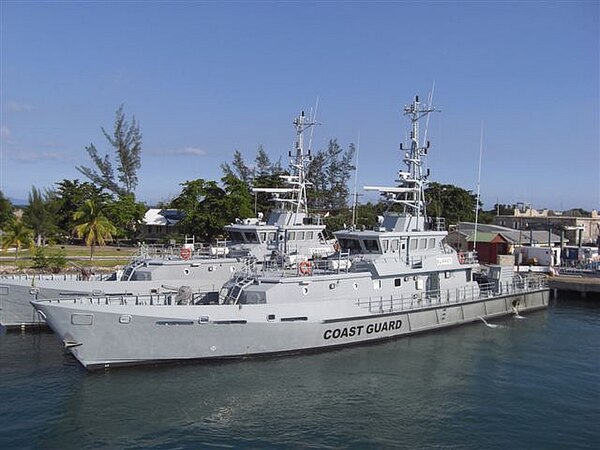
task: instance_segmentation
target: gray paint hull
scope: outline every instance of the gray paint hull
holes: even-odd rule
[[[454,326],[485,319],[491,319],[514,313],[513,302],[518,302],[518,313],[547,307],[549,296],[547,288],[518,294],[499,296],[469,302],[433,304],[419,309],[372,314],[348,300],[324,301],[317,305],[311,302],[304,305],[241,305],[185,306],[95,305],[83,306],[74,302],[36,302],[35,307],[45,315],[52,329],[85,368],[94,369],[116,366],[172,361],[235,358],[335,349],[343,346],[356,345]],[[337,317],[332,313],[337,310],[345,312],[344,317]],[[275,314],[273,321],[266,320],[269,314]]]

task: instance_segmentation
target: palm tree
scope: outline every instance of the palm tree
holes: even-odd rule
[[[74,212],[73,219],[76,224],[74,231],[78,238],[84,238],[86,245],[91,247],[90,254],[90,260],[93,260],[94,249],[96,245],[105,245],[107,240],[112,240],[112,235],[116,233],[116,228],[107,218],[103,212],[103,204],[94,199],[88,199],[83,204],[78,211]]]
[[[4,252],[10,247],[16,247],[15,260],[18,260],[19,251],[22,247],[26,247],[32,250],[34,245],[32,234],[32,230],[26,227],[21,221],[13,220],[5,227],[5,233],[2,240],[2,248]]]

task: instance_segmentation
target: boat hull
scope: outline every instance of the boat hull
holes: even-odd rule
[[[35,308],[43,314],[50,326],[67,348],[84,367],[91,370],[119,366],[178,361],[241,358],[330,350],[346,346],[365,344],[503,316],[546,308],[550,297],[548,288],[466,302],[432,304],[418,309],[367,314],[350,301],[324,302],[316,310],[314,303],[291,310],[282,305],[242,305],[183,306],[95,305],[86,308],[76,303],[33,302]],[[335,304],[348,314],[343,317],[328,316],[327,311],[334,311]]]
[[[225,262],[216,262],[211,265],[205,263],[201,266],[193,262],[179,268],[177,272],[173,271],[172,278],[164,278],[136,281],[80,280],[75,277],[59,276],[48,278],[26,277],[0,278],[0,325],[9,328],[19,328],[45,324],[35,312],[30,305],[31,300],[71,297],[135,294],[139,294],[172,290],[184,285],[189,286],[195,291],[210,292],[217,292],[236,270],[242,267],[244,263],[227,261]],[[209,271],[206,267],[214,269]]]

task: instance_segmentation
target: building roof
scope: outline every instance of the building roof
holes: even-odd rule
[[[547,244],[549,239],[549,235],[547,231],[533,230],[517,230],[501,226],[489,224],[477,224],[478,242],[484,242],[479,238],[479,234],[486,233],[493,233],[501,235],[508,243],[513,244],[529,245],[542,244]],[[475,228],[475,223],[467,222],[459,222],[457,226],[456,231],[465,236],[468,241],[468,236],[474,234]],[[550,239],[551,243],[559,243],[561,239],[560,235],[551,234]],[[566,239],[562,240],[566,243]],[[533,242],[530,241],[532,237]]]
[[[475,242],[482,243],[494,243],[494,241],[499,242],[497,241],[508,242],[500,233],[488,232],[480,232],[479,228],[476,236],[474,232],[466,236],[466,242],[474,242],[476,237],[477,241]]]
[[[151,208],[145,213],[143,221],[144,225],[154,225],[161,226],[174,225],[180,221],[183,215],[180,211],[173,209],[161,209]]]

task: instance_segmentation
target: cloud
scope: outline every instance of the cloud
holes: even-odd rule
[[[207,152],[199,148],[191,147],[187,147],[179,149],[163,150],[151,152],[155,155],[174,156],[203,156],[207,154]]]
[[[20,152],[15,156],[15,160],[20,162],[27,163],[32,163],[40,161],[56,161],[65,160],[65,157],[63,153],[59,152],[43,151],[45,152]]]
[[[4,141],[4,139],[8,139],[11,135],[11,133],[10,129],[6,126],[2,125],[0,128],[0,136]]]
[[[8,111],[15,112],[25,112],[30,111],[33,109],[30,105],[23,104],[12,100],[7,102],[6,106]]]

